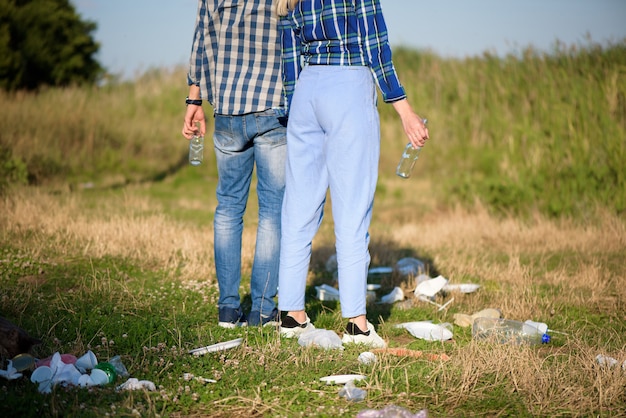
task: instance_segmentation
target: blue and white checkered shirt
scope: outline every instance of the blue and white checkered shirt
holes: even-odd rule
[[[280,62],[280,44],[277,19],[270,0],[199,0],[197,17],[188,76],[189,85],[195,84],[200,87],[202,99],[209,101],[217,114],[230,115],[239,115],[282,106],[283,101]]]
[[[388,40],[387,30],[379,0],[301,0],[287,16],[281,17],[280,25],[283,61],[282,66],[282,77],[287,102],[290,103],[298,76],[304,63],[323,65],[352,65],[369,66],[380,89],[385,102],[392,102],[406,98],[404,89],[400,83],[392,59],[392,55]]]

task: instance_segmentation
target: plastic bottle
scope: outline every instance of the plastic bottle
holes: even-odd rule
[[[396,174],[400,177],[405,178],[409,178],[411,174],[413,168],[419,156],[422,147],[414,148],[410,142],[406,146],[404,150],[401,158],[396,170]],[[427,119],[423,119],[424,126],[427,124]]]
[[[200,135],[196,135],[190,140],[189,149],[189,161],[191,165],[196,166],[200,165],[202,163],[203,159],[204,137]]]
[[[474,320],[472,330],[472,335],[475,340],[487,340],[502,343],[525,344],[544,344],[550,342],[550,336],[531,324],[513,320],[496,318],[479,317]]]

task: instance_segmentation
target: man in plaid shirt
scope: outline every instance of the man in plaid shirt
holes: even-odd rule
[[[219,177],[216,194],[218,202],[214,218],[214,243],[215,263],[220,295],[218,301],[219,325],[228,328],[240,325],[266,325],[279,323],[279,316],[274,299],[277,293],[282,198],[285,184],[286,133],[282,93],[279,34],[271,0],[199,0],[188,77],[189,92],[183,134],[189,140],[198,130],[204,136],[206,129],[202,100],[208,101],[214,110],[214,146]],[[256,164],[259,217],[251,282],[252,307],[247,319],[240,305],[241,257],[243,222],[253,171]]]

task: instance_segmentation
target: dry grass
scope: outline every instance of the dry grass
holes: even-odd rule
[[[407,208],[404,217],[393,217],[393,203],[383,200],[372,225],[372,255],[379,263],[390,263],[409,250],[416,255],[430,257],[430,265],[452,282],[479,282],[483,288],[474,295],[457,294],[448,311],[432,314],[439,320],[452,322],[452,312],[472,313],[487,307],[497,307],[509,318],[540,320],[567,334],[555,335],[560,343],[542,347],[492,346],[478,341],[435,343],[426,351],[448,353],[450,361],[441,362],[382,354],[371,374],[368,391],[378,393],[377,404],[402,403],[417,410],[427,403],[439,411],[471,410],[471,405],[476,405],[476,416],[516,415],[509,403],[493,404],[494,392],[504,399],[516,398],[521,415],[544,416],[586,416],[601,413],[609,417],[626,412],[623,389],[626,385],[626,371],[598,367],[595,358],[598,354],[610,355],[622,362],[626,360],[625,338],[618,332],[626,321],[626,280],[623,262],[626,246],[626,226],[623,221],[605,212],[598,211],[593,223],[548,220],[539,216],[529,220],[493,217],[479,206],[470,211],[461,209],[443,210],[432,208],[413,214]],[[173,272],[187,285],[201,292],[215,285],[212,246],[212,229],[178,221],[165,215],[158,201],[142,196],[129,188],[125,193],[91,201],[80,194],[53,195],[31,189],[12,194],[0,203],[2,239],[40,259],[62,259],[70,257],[98,258],[112,256],[130,259],[142,267]],[[255,397],[235,395],[212,405],[217,416],[290,416],[290,400],[264,399],[260,392]],[[272,360],[281,349],[279,339],[272,339],[259,350],[246,350],[233,361],[263,363],[271,367]],[[433,368],[425,377],[437,396],[414,392],[413,376],[397,374],[421,364]],[[314,262],[322,262],[332,250],[332,223],[327,219],[315,243],[318,252]],[[288,362],[297,370],[310,368],[325,353],[303,350],[293,354]],[[253,255],[254,222],[245,229],[244,268],[249,271]],[[382,334],[396,344],[404,339],[383,324]],[[320,407],[314,414],[338,413],[342,409]],[[616,321],[618,326],[601,329],[601,321]],[[592,317],[579,316],[573,311],[588,312]],[[198,416],[208,413],[200,406]],[[195,202],[180,203],[195,208]]]

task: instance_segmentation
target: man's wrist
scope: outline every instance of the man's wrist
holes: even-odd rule
[[[186,97],[185,102],[186,106],[190,105],[201,106],[202,104],[202,100],[200,99],[191,99],[188,97]]]

